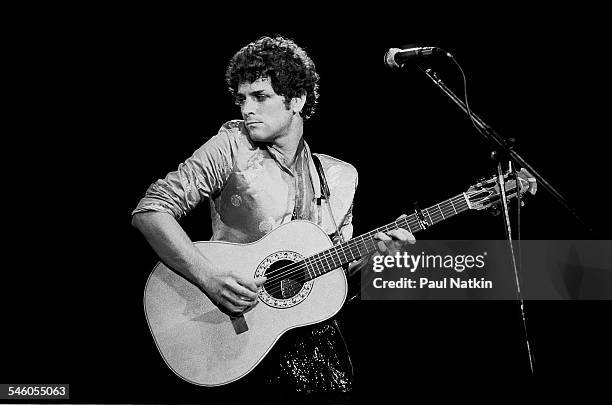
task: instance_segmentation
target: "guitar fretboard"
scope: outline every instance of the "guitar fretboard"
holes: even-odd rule
[[[400,228],[406,229],[413,234],[445,220],[469,209],[468,203],[465,194],[463,193],[425,209],[421,210],[422,216],[420,217],[415,213],[378,228],[321,252],[307,258],[303,262],[306,268],[307,280],[313,279],[371,253],[376,250],[376,241],[373,237],[380,232],[385,232]]]

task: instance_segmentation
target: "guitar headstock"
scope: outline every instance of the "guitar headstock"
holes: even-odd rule
[[[466,193],[464,193],[469,209],[481,210],[493,207],[501,201],[501,194],[498,182],[496,176],[492,178],[482,181],[470,187]],[[536,180],[527,170],[523,168],[517,174],[521,198],[527,193],[534,195],[537,190],[537,185]],[[512,172],[507,172],[504,176],[504,185],[507,198],[511,199],[517,196],[517,183]]]

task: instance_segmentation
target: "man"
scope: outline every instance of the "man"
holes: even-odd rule
[[[236,316],[258,304],[258,288],[265,282],[265,277],[254,279],[240,278],[230,270],[218,268],[195,247],[177,220],[207,198],[210,203],[213,231],[212,239],[240,243],[249,243],[259,239],[280,225],[294,219],[305,219],[318,224],[331,236],[334,243],[352,238],[352,207],[358,172],[349,164],[325,155],[318,155],[330,190],[329,208],[321,200],[320,181],[312,155],[303,137],[304,121],[312,116],[317,102],[319,77],[312,61],[292,40],[264,37],[240,49],[230,61],[226,75],[226,81],[240,108],[242,119],[228,122],[174,172],[152,184],[134,212],[132,224],[140,230],[163,261],[191,281],[200,286],[222,311]],[[350,358],[334,320],[295,329],[284,335],[256,371],[263,373],[266,381],[299,392],[347,392],[351,390],[352,372]],[[407,230],[400,229],[377,235],[380,251],[393,254],[415,240]],[[351,272],[368,264],[369,257],[351,264]]]

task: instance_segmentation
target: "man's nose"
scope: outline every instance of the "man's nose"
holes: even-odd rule
[[[251,114],[254,114],[256,109],[256,104],[254,101],[250,100],[247,98],[243,103],[241,108],[242,110],[242,114],[245,118],[246,117]]]

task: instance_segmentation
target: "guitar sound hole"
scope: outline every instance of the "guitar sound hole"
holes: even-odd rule
[[[274,263],[266,270],[265,274],[268,278],[264,286],[265,291],[271,296],[277,299],[288,299],[298,294],[306,280],[304,271],[286,270],[277,270],[294,262],[287,260],[279,260]]]

